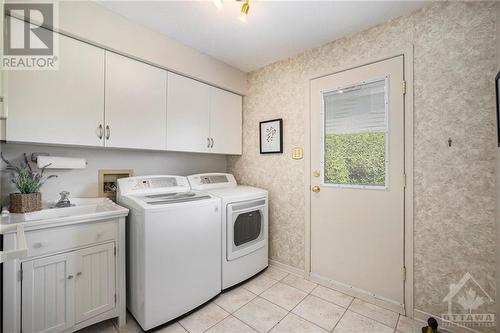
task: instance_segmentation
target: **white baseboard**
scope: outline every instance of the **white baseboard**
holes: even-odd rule
[[[479,333],[479,331],[473,329],[465,326],[458,325],[452,322],[446,321],[442,318],[436,315],[430,314],[420,310],[414,309],[414,319],[421,320],[426,322],[429,317],[433,317],[437,320],[439,325],[438,330],[441,332],[445,332],[466,333]]]
[[[273,266],[289,273],[290,273],[304,277],[304,270],[285,264],[282,263],[273,259],[269,259],[269,262],[270,266]]]
[[[313,282],[317,283],[323,286],[333,289],[351,296],[368,302],[377,305],[381,307],[404,315],[405,311],[404,306],[394,301],[377,297],[372,294],[360,289],[326,278],[314,273],[310,273],[309,280]]]

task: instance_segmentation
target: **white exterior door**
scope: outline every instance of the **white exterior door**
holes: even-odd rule
[[[106,244],[83,249],[75,252],[76,271],[75,280],[75,303],[76,323],[86,320],[96,315],[112,309],[115,305],[115,273],[114,242]]]
[[[53,333],[60,332],[74,325],[74,262],[73,255],[69,253],[26,262],[22,264],[23,279],[22,282],[22,332],[27,333]]]
[[[194,152],[208,152],[210,144],[209,136],[210,112],[210,95],[211,87],[203,83],[169,72],[168,75],[167,118],[167,150]]]
[[[223,154],[241,154],[242,140],[242,97],[238,95],[213,87],[211,88],[210,109],[210,137],[213,142],[211,142],[211,152]]]
[[[108,147],[162,150],[166,148],[167,124],[166,120],[167,78],[167,72],[162,69],[110,52],[106,52],[105,114],[105,145]]]
[[[404,260],[404,124],[403,57],[401,56],[327,76],[311,81],[311,202],[311,276],[331,283],[341,289],[367,299],[381,303],[397,311],[404,312],[404,280],[403,276]]]
[[[8,118],[6,122],[7,130],[7,140],[12,141],[71,145],[102,146],[103,142],[101,135],[100,126],[104,126],[104,50],[62,35],[54,36],[59,39],[59,70],[32,70],[9,71],[7,78],[7,106]]]

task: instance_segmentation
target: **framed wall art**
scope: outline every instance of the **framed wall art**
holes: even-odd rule
[[[260,135],[260,154],[277,153],[283,153],[283,119],[272,119],[274,120],[263,121],[259,123],[260,127],[259,131]]]

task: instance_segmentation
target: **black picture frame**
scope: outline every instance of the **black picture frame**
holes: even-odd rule
[[[498,147],[500,147],[500,83],[499,85],[500,77],[500,71],[496,74],[495,80],[496,100],[496,105],[497,125],[497,135]]]
[[[277,118],[279,119],[275,119],[263,121],[259,122],[259,142],[260,154],[266,154],[283,153],[283,119],[281,118]],[[276,126],[279,130],[279,150],[270,150],[263,146],[262,141],[263,143],[263,125],[269,124],[271,123],[277,123],[277,126]]]

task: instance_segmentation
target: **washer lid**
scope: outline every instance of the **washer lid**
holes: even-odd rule
[[[139,198],[149,205],[159,205],[186,202],[202,200],[211,198],[211,196],[206,194],[200,193],[189,192],[175,193],[169,192],[171,193],[162,193],[150,195],[146,195]]]

